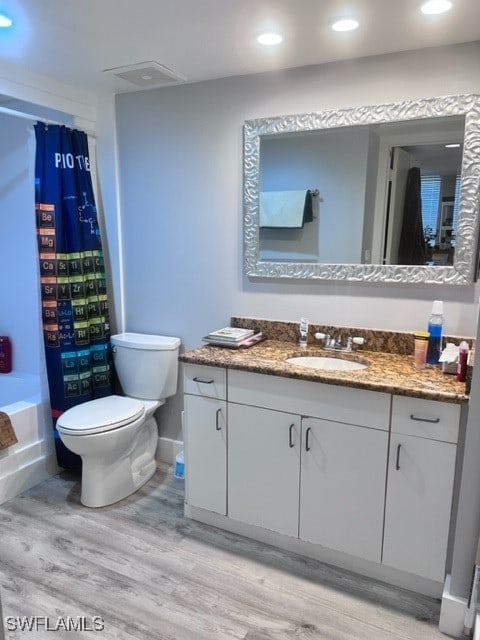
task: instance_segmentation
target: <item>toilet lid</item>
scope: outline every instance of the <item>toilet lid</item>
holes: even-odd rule
[[[122,427],[133,422],[142,416],[145,411],[145,406],[140,400],[113,395],[83,403],[65,411],[57,420],[57,431],[80,435],[104,432]]]

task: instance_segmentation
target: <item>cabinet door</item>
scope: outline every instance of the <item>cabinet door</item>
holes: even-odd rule
[[[288,535],[298,536],[299,462],[300,458],[300,417],[292,414],[243,405],[229,403],[228,448],[228,515],[234,519]]]
[[[443,582],[445,575],[445,566],[450,518],[456,450],[455,444],[392,433],[390,449],[387,488],[385,528],[383,554],[383,563],[396,568],[437,581]]]
[[[299,538],[336,550],[380,563],[381,553],[387,454],[388,450],[388,432],[319,419],[305,418],[302,422],[302,448]]]
[[[226,402],[212,398],[189,395],[185,395],[184,409],[186,496],[186,501],[189,505],[198,507],[226,515]]]

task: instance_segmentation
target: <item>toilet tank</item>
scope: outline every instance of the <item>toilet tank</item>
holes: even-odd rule
[[[111,341],[115,368],[124,393],[130,397],[148,400],[159,400],[164,399],[175,394],[177,389],[178,367],[178,353],[181,339],[174,337],[132,333],[124,333],[111,336]]]

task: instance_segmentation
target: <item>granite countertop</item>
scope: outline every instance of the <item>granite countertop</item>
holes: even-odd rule
[[[236,349],[207,345],[181,354],[179,358],[182,362],[241,370],[303,380],[313,381],[433,400],[455,403],[467,403],[469,398],[465,383],[458,382],[455,375],[443,374],[439,366],[428,365],[420,370],[414,367],[413,356],[363,350],[347,353],[323,349],[317,346],[302,348],[293,342],[268,339],[251,347]],[[286,359],[295,356],[313,356],[311,355],[326,356],[356,360],[368,365],[366,369],[354,371],[339,371],[315,370],[287,363]]]

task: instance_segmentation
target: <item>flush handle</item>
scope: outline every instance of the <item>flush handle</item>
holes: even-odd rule
[[[216,430],[219,431],[221,430],[221,426],[219,420],[219,416],[221,413],[221,408],[218,408],[216,412]]]
[[[209,380],[203,380],[196,377],[194,377],[193,380],[194,381],[198,383],[205,384],[210,384],[214,383],[214,381],[213,379]]]

